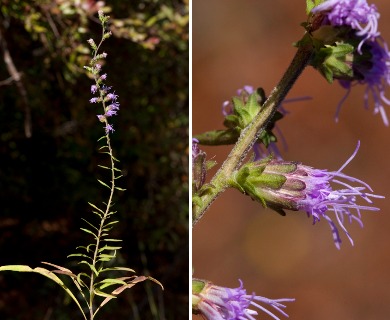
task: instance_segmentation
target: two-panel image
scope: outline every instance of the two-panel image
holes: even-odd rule
[[[388,320],[390,312],[390,252],[388,247],[390,222],[388,195],[389,168],[390,60],[390,4],[383,0],[312,0],[302,1],[224,0],[137,0],[133,1],[95,0],[1,0],[0,11],[0,319],[9,320],[183,320],[272,320],[285,319]]]

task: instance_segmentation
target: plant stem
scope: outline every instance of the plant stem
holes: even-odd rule
[[[264,103],[260,111],[253,120],[241,133],[237,142],[227,158],[221,167],[210,182],[211,189],[201,197],[201,204],[193,208],[193,226],[200,220],[213,201],[228,187],[228,180],[232,175],[235,170],[239,167],[249,151],[281,103],[309,62],[313,52],[313,48],[309,45],[299,47],[291,63],[277,86],[273,90],[268,98]]]
[[[101,236],[103,232],[103,228],[106,220],[109,214],[115,188],[115,169],[114,158],[110,142],[109,133],[106,134],[107,145],[109,152],[110,159],[111,163],[111,184],[109,200],[108,200],[104,214],[101,220],[97,236],[93,259],[92,262],[92,266],[97,270],[96,266],[97,262],[98,252],[99,254]],[[90,295],[89,307],[90,313],[90,319],[93,320],[94,318],[94,308],[93,304],[94,296],[94,282],[97,276],[93,270],[91,273],[90,289],[89,287]]]
[[[96,239],[96,243],[93,257],[92,264],[94,270],[91,270],[90,284],[89,289],[89,304],[90,320],[93,320],[95,315],[94,306],[94,296],[95,298],[94,287],[95,281],[98,275],[95,271],[99,272],[96,267],[100,246],[101,238],[105,222],[109,215],[115,188],[115,166],[113,153],[110,141],[109,133],[107,131],[105,136],[109,155],[111,164],[111,178],[110,195],[106,205],[106,208],[102,217],[100,223]],[[102,37],[100,42],[95,50],[93,60],[95,60],[98,54],[100,47],[105,39],[104,36],[105,26],[103,22],[102,29]],[[106,103],[104,99],[104,96],[101,90],[99,90],[102,101],[103,110],[105,113],[106,107]],[[94,74],[94,79],[97,86],[98,84],[98,77]],[[106,126],[108,121],[105,118]]]

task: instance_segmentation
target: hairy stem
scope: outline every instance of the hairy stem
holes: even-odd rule
[[[237,142],[227,158],[221,167],[210,182],[211,187],[209,191],[202,196],[200,204],[194,206],[193,211],[193,226],[200,220],[213,201],[229,186],[227,182],[233,173],[241,164],[246,155],[270,120],[280,104],[286,96],[299,76],[307,65],[313,52],[312,46],[304,46],[299,48],[285,73],[277,86],[273,90],[259,112],[253,120],[241,133]]]

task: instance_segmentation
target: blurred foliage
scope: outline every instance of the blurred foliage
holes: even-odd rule
[[[0,53],[4,63],[0,63],[0,219],[0,264],[27,264],[35,268],[43,260],[74,269],[78,268],[76,261],[65,259],[79,245],[85,245],[90,239],[79,230],[82,225],[81,217],[89,218],[92,214],[87,202],[99,203],[107,197],[107,192],[95,179],[104,177],[104,172],[96,166],[108,160],[98,152],[97,140],[104,132],[96,116],[100,111],[95,104],[89,104],[91,80],[86,76],[83,68],[91,56],[86,39],[99,39],[101,30],[96,14],[100,8],[110,15],[112,36],[102,47],[108,55],[103,71],[108,74],[107,84],[112,85],[118,95],[121,108],[117,117],[113,118],[115,131],[112,138],[115,155],[119,160],[124,177],[119,180],[118,186],[128,189],[117,196],[115,209],[121,222],[113,231],[116,237],[123,239],[123,246],[116,263],[134,268],[138,274],[150,274],[164,284],[165,292],[152,283],[141,284],[109,304],[98,319],[180,319],[188,317],[188,48],[188,0],[144,0],[124,1],[64,0],[48,1],[2,0],[0,4]],[[0,275],[0,319],[78,319],[77,308],[56,285],[36,275],[4,273]]]

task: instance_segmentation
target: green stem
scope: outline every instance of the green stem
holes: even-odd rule
[[[243,160],[277,109],[292,87],[295,82],[309,62],[314,49],[310,46],[304,46],[299,48],[285,73],[277,86],[273,90],[268,98],[263,105],[262,108],[253,120],[242,132],[237,142],[229,155],[221,167],[210,182],[212,188],[202,196],[201,204],[193,206],[193,226],[200,220],[213,201],[228,187],[228,180],[236,169],[240,166]]]
[[[114,158],[112,150],[110,141],[109,134],[106,134],[107,146],[109,150],[109,154],[111,162],[111,187],[109,199],[107,203],[105,212],[101,220],[98,232],[96,242],[92,264],[96,271],[97,270],[96,266],[97,262],[98,252],[99,254],[101,236],[103,232],[103,228],[106,220],[110,212],[110,208],[112,204],[112,201],[115,188],[115,167]],[[90,319],[93,320],[95,315],[93,303],[94,297],[94,283],[97,276],[92,270],[91,274],[90,289],[89,287],[90,295],[89,307],[90,313]]]
[[[97,270],[96,265],[97,265],[101,239],[105,222],[109,215],[112,204],[113,196],[115,188],[115,167],[114,158],[109,136],[109,133],[106,133],[105,137],[106,139],[108,151],[111,163],[111,180],[110,193],[106,208],[102,218],[101,219],[99,228],[96,240],[96,243],[92,263],[94,270]],[[94,304],[94,296],[95,298],[94,287],[95,281],[98,275],[92,270],[91,273],[89,288],[89,304],[90,320],[93,320],[95,315]],[[95,60],[98,54],[100,48],[105,38],[104,39],[105,26],[102,21],[102,37],[100,42],[95,50],[93,60]],[[105,112],[106,108],[106,103],[104,99],[104,95],[99,87],[99,93],[102,100],[103,111]],[[99,86],[98,77],[95,73],[94,79],[97,86]],[[109,124],[105,118],[105,125]]]

